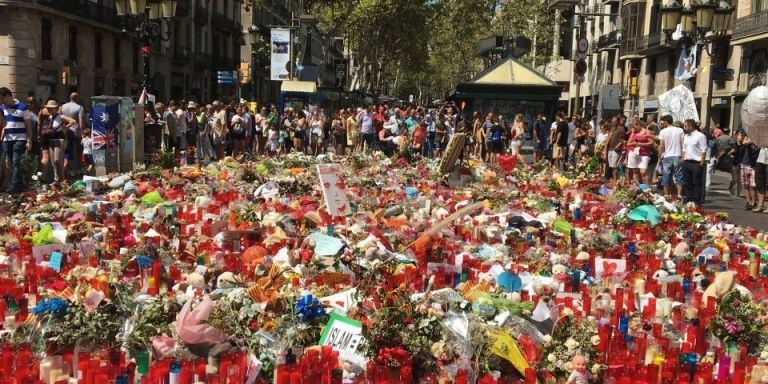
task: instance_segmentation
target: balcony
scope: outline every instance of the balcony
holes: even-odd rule
[[[175,45],[173,52],[173,63],[176,64],[182,64],[180,65],[188,64],[190,57],[188,48],[186,47]]]
[[[600,36],[597,43],[597,50],[600,51],[619,48],[620,44],[619,39],[620,41],[620,34],[619,30],[615,30],[607,34]]]
[[[116,18],[115,10],[90,1],[80,0],[76,1],[70,0],[38,0],[37,3],[46,7],[51,8],[72,15],[81,17],[100,23],[114,25]]]
[[[580,3],[580,1],[578,0],[548,0],[548,9],[552,10],[557,9],[570,9],[574,7],[576,5]]]
[[[178,0],[176,8],[176,17],[185,17],[189,16],[191,11],[191,7],[189,3],[190,0]]]
[[[214,12],[211,18],[211,23],[213,27],[225,32],[233,33],[238,31],[235,21],[230,19],[225,15],[218,12]]]
[[[194,54],[194,65],[203,68],[207,69],[211,67],[212,59],[211,55],[204,53],[198,52]]]
[[[732,40],[735,40],[749,37],[755,35],[765,33],[768,29],[768,10],[767,10],[739,18],[737,18],[732,31]]]
[[[630,58],[638,56],[638,45],[640,42],[640,38],[631,37],[633,38],[627,38],[622,40],[619,49],[619,55],[620,59]]]
[[[661,32],[658,32],[648,35],[642,37],[639,42],[637,48],[639,53],[645,55],[653,55],[665,52],[672,48],[671,41],[668,40],[667,35]]]
[[[207,25],[208,23],[208,12],[207,8],[197,5],[195,7],[194,22],[199,25]]]

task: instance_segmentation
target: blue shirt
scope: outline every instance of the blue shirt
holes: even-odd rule
[[[15,99],[14,100],[14,104],[10,106],[4,104],[0,104],[0,109],[2,110],[4,119],[6,123],[4,131],[4,141],[8,141],[27,140],[25,121],[31,120],[31,114],[26,104]]]

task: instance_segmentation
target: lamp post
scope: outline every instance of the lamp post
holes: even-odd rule
[[[676,0],[672,0],[661,7],[662,21],[662,28],[668,36],[674,32],[679,22],[683,36],[683,41],[686,46],[697,45],[702,45],[710,58],[708,78],[708,85],[706,99],[706,110],[703,122],[709,127],[713,82],[713,74],[715,67],[715,62],[720,53],[716,43],[726,37],[730,29],[731,15],[734,9],[727,0],[703,0],[694,1],[692,5],[682,7]]]
[[[163,34],[162,27],[162,21],[174,17],[176,13],[177,0],[115,0],[115,6],[117,15],[125,18],[133,27],[128,30],[124,29],[131,37],[141,42],[141,51],[143,59],[143,81],[142,86],[149,89],[150,83],[150,58],[152,50],[152,43],[155,38],[160,37],[164,42],[169,39],[167,32]]]
[[[702,122],[709,128],[710,123],[711,107],[715,62],[719,54],[719,48],[716,43],[726,37],[730,28],[731,16],[734,9],[727,0],[720,0],[718,4],[715,0],[699,0],[684,8],[675,0],[661,6],[662,20],[662,29],[669,35],[675,30],[678,22],[680,23],[683,36],[683,41],[687,46],[694,45],[702,45],[710,58],[706,99],[706,111]],[[702,200],[704,201],[706,194],[706,187],[702,185]],[[703,176],[701,184],[705,184],[707,176]]]

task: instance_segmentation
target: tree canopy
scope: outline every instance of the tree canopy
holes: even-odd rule
[[[445,91],[483,70],[483,59],[474,56],[475,44],[481,39],[496,35],[512,38],[523,36],[529,38],[536,47],[521,60],[537,66],[543,66],[551,53],[553,17],[547,12],[544,0],[306,0],[305,4],[317,17],[319,30],[326,35],[344,37],[354,62],[350,88],[368,91],[387,90],[390,95],[404,98],[411,94],[422,101],[442,98]]]

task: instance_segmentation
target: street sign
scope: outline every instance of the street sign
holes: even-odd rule
[[[223,71],[219,70],[221,71],[217,71],[217,83],[221,85],[236,85],[238,77],[237,71]]]
[[[589,41],[585,38],[581,38],[578,42],[577,46],[579,54],[580,53],[585,53],[588,51],[589,45]]]
[[[734,79],[734,70],[729,68],[715,68],[713,71],[712,76],[713,80],[718,81],[730,81]]]

